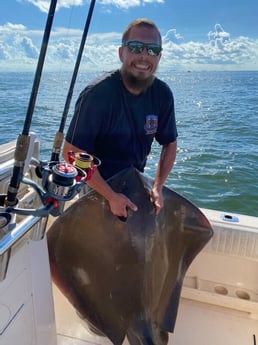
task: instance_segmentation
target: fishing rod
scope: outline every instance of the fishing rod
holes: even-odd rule
[[[64,136],[64,129],[69,109],[77,76],[82,56],[85,44],[87,37],[90,24],[96,0],[92,0],[91,2],[86,20],[84,29],[77,57],[73,73],[71,81],[66,100],[60,124],[59,131],[56,133],[53,145],[52,153],[51,157],[51,161],[59,161],[59,157]]]
[[[72,199],[80,190],[86,181],[90,179],[94,171],[100,163],[100,160],[83,152],[76,153],[74,156],[72,152],[69,158],[69,163],[65,162],[59,162],[59,154],[62,142],[64,128],[72,96],[73,90],[81,59],[95,3],[93,0],[91,2],[75,66],[71,83],[67,97],[59,130],[56,136],[52,157],[50,162],[44,161],[36,161],[36,175],[42,179],[41,187],[35,182],[24,177],[23,172],[29,144],[29,131],[34,107],[46,51],[57,0],[52,0],[49,11],[48,18],[45,30],[39,59],[30,101],[23,131],[18,138],[15,153],[15,162],[13,170],[13,175],[9,186],[5,204],[6,208],[5,211],[7,222],[10,217],[7,217],[10,213],[24,215],[32,215],[42,217],[46,217],[50,214],[54,216],[60,215],[64,209],[65,202]],[[18,207],[17,193],[21,181],[33,188],[38,195],[43,206],[36,209],[23,209]]]
[[[17,204],[17,196],[19,187],[23,177],[24,168],[25,162],[27,156],[30,140],[29,131],[34,110],[40,82],[43,67],[49,39],[56,7],[57,0],[51,0],[45,28],[39,57],[30,98],[26,116],[22,133],[20,133],[17,140],[16,147],[14,155],[14,162],[13,173],[8,188],[7,195],[5,203],[8,206],[13,206]]]

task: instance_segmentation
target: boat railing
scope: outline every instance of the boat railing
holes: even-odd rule
[[[3,236],[0,241],[0,281],[4,280],[6,276],[7,271],[10,257],[12,248],[14,247],[17,242],[21,240],[30,232],[30,240],[41,240],[44,236],[45,231],[47,222],[47,217],[41,217],[29,216],[24,218],[21,222],[15,225],[14,229]]]
[[[47,221],[47,217],[33,216],[28,216],[10,215],[11,222],[8,217],[8,226],[4,225],[5,217],[9,216],[4,207],[0,207],[1,222],[0,235],[0,281],[5,279],[12,250],[12,248],[28,234],[32,240],[39,240],[43,238],[45,231]],[[14,159],[14,155],[16,144],[16,140],[8,143],[0,145],[0,187],[1,199],[5,195],[12,173]],[[31,132],[30,137],[30,144],[24,170],[29,177],[31,173],[31,161],[39,156],[39,142],[35,134]],[[25,185],[22,185],[19,191],[19,203],[22,207],[29,208],[35,205],[38,201],[36,193]]]

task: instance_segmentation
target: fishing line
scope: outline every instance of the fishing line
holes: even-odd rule
[[[72,77],[65,104],[60,124],[59,131],[56,133],[53,145],[52,153],[51,157],[51,161],[59,161],[59,157],[63,140],[64,134],[64,129],[69,109],[77,76],[82,56],[90,24],[96,0],[92,0],[90,4],[90,6],[85,24],[85,25],[77,57]]]
[[[30,141],[29,132],[37,95],[43,67],[47,48],[52,26],[54,16],[57,2],[57,0],[51,0],[43,38],[39,57],[30,98],[26,116],[22,133],[18,137],[15,150],[14,157],[14,163],[13,172],[10,183],[8,187],[6,202],[6,206],[14,206],[17,202],[17,198],[16,198],[20,184],[22,180],[24,168],[25,161],[26,159]]]

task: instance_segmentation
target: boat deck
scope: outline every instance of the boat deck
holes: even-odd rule
[[[170,334],[169,345],[216,345],[220,344],[235,345],[254,345],[258,336],[258,320],[250,318],[246,314],[205,304],[183,299],[180,304],[175,334]],[[87,329],[86,325],[79,317],[74,309],[54,285],[53,291],[55,306],[57,337],[57,345],[113,345],[106,337],[102,337],[95,335]],[[129,345],[127,338],[122,345]]]

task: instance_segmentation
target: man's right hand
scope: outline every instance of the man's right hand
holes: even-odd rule
[[[109,203],[110,209],[112,213],[116,216],[120,217],[127,218],[128,214],[127,213],[128,209],[132,210],[133,211],[137,211],[138,209],[136,205],[128,198],[123,194],[121,193],[116,193],[107,182],[103,179],[98,170],[97,168],[96,170],[93,174],[92,178],[88,181],[87,182],[88,185],[95,190],[105,198]]]
[[[127,218],[128,214],[127,212],[129,208],[130,209],[135,212],[136,211],[138,210],[137,206],[128,198],[123,194],[113,192],[110,198],[108,198],[108,200],[110,207],[111,212],[115,215],[119,217]]]

